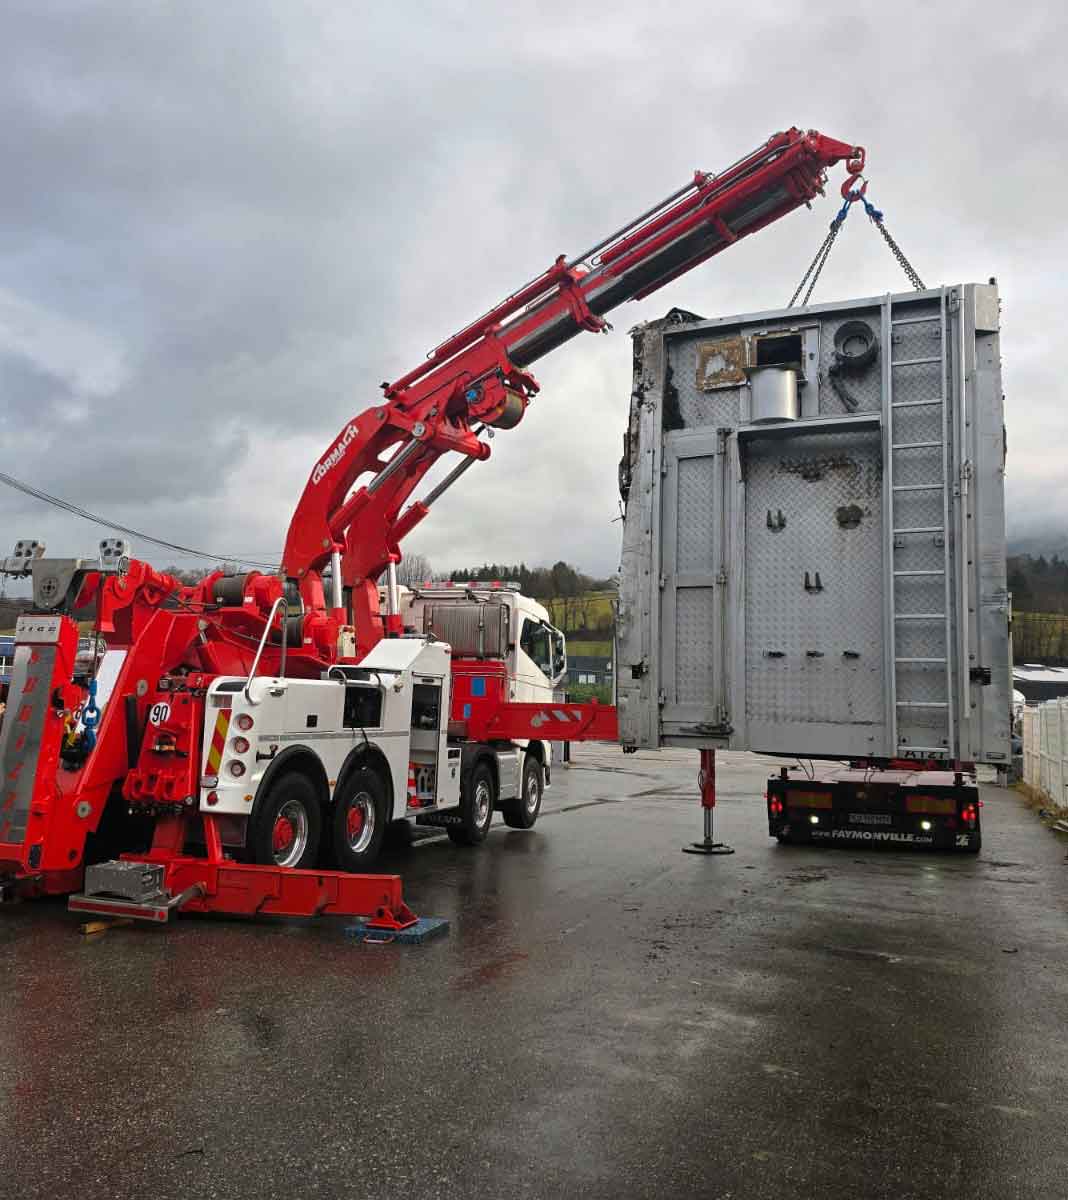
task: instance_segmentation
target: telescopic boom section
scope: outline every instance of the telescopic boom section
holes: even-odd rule
[[[559,257],[549,269],[432,351],[424,362],[392,383],[383,384],[385,403],[364,410],[345,426],[313,471],[291,522],[284,554],[284,575],[299,582],[305,609],[339,625],[349,620],[341,585],[350,589],[359,656],[398,624],[379,615],[377,578],[400,558],[399,541],[426,516],[432,502],[474,462],[489,457],[489,446],[477,436],[482,427],[514,428],[539,387],[528,366],[582,331],[607,331],[606,313],[626,300],[644,298],[727,247],[823,193],[826,169],[844,159],[853,174],[864,170],[863,148],[791,127],[718,175],[697,171],[690,182],[576,258]],[[450,450],[462,456],[459,465],[427,497],[403,507],[426,472]],[[332,561],[335,567],[331,599],[324,595],[322,572]]]

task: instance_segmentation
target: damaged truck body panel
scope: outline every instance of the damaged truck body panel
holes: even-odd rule
[[[966,285],[709,321],[679,310],[634,330],[634,387],[619,482],[626,505],[617,640],[617,697],[621,742],[637,748],[674,745],[846,758],[1008,762],[1010,698],[1003,492],[1004,442],[996,285]]]

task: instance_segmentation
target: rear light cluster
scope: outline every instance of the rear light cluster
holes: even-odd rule
[[[968,826],[972,828],[976,825],[978,817],[978,811],[976,803],[968,803],[961,811],[961,820]]]
[[[230,739],[230,751],[236,755],[245,755],[251,750],[251,744],[250,739],[240,734]],[[233,719],[233,726],[244,733],[250,732],[254,725],[254,719],[249,713],[240,713]],[[246,765],[235,757],[229,761],[226,768],[230,776],[238,780],[245,775],[247,770]]]
[[[776,817],[781,816],[784,811],[784,803],[777,797],[769,798],[768,806],[770,815]]]

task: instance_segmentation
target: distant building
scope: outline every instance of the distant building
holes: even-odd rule
[[[6,699],[7,692],[10,684],[14,653],[15,638],[11,636],[0,635],[0,699]]]
[[[1014,664],[1013,673],[1013,687],[1025,697],[1027,704],[1037,704],[1043,701],[1068,695],[1068,667],[1056,667],[1033,663]]]
[[[611,686],[613,679],[613,661],[610,657],[598,656],[572,655],[568,653],[568,684],[587,686]]]

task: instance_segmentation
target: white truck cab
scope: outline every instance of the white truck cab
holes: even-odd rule
[[[566,671],[565,641],[542,606],[510,588],[434,588],[402,591],[405,636],[382,639],[357,665],[334,665],[319,679],[257,677],[215,679],[206,692],[199,807],[215,815],[225,845],[241,848],[251,860],[293,867],[333,866],[366,871],[380,852],[388,825],[406,819],[444,827],[454,842],[476,845],[486,837],[496,808],[511,827],[529,829],[535,823],[551,771],[551,748],[546,742],[474,742],[466,736],[454,710],[454,687],[461,676],[468,693],[490,674],[501,686],[502,701],[550,700]]]

